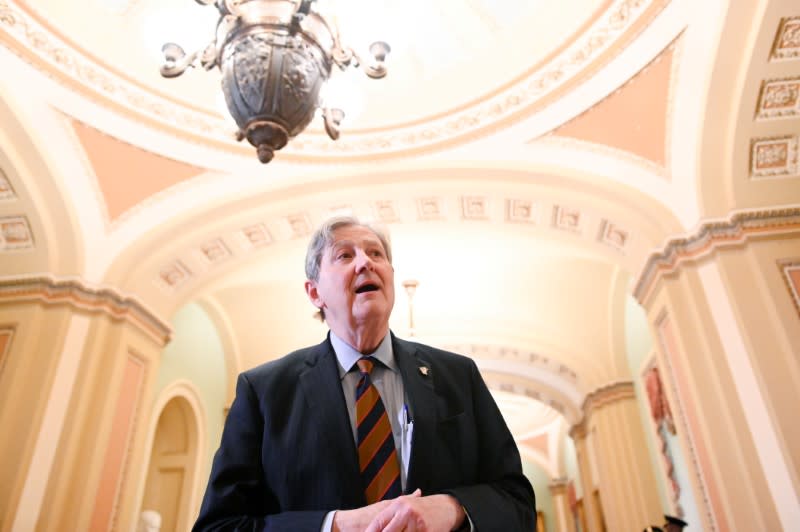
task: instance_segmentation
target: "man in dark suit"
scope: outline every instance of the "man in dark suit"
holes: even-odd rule
[[[472,530],[480,532],[532,531],[535,527],[535,497],[529,481],[523,476],[517,447],[474,362],[466,357],[398,339],[389,331],[388,322],[394,301],[394,277],[389,243],[381,233],[351,218],[335,218],[325,223],[312,237],[306,258],[306,292],[331,329],[327,339],[319,345],[300,350],[241,374],[217,453],[195,530],[336,531],[427,531]]]

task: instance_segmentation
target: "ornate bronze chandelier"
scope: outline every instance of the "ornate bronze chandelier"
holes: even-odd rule
[[[377,42],[370,45],[371,63],[365,63],[353,49],[342,47],[338,33],[314,7],[314,0],[196,0],[200,5],[214,4],[220,13],[214,40],[202,50],[187,55],[179,45],[172,43],[163,45],[164,61],[160,73],[167,78],[179,76],[188,68],[200,64],[206,71],[218,66],[222,74],[222,89],[228,110],[238,126],[237,140],[246,139],[256,148],[259,160],[267,164],[278,150],[307,127],[320,104],[320,90],[329,77],[334,64],[343,70],[351,66],[361,66],[368,76],[376,79],[386,76],[385,58],[390,49],[386,43]],[[324,107],[322,111],[325,129],[332,140],[338,139],[340,125],[345,113],[340,109]]]

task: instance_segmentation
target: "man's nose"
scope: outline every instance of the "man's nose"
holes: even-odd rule
[[[361,250],[356,252],[356,261],[355,259],[356,272],[359,273],[364,270],[373,270],[374,264],[371,258],[368,254]]]

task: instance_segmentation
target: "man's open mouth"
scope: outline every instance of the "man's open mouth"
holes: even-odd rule
[[[380,290],[378,286],[374,284],[366,284],[357,288],[355,291],[358,294]]]

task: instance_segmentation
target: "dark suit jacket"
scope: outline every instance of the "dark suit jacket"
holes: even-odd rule
[[[318,531],[328,510],[360,508],[366,504],[360,479],[356,448],[339,378],[337,361],[329,339],[316,346],[303,349],[245,372],[238,377],[236,396],[227,418],[195,530]],[[520,456],[511,435],[474,362],[466,357],[392,337],[393,349],[415,420],[406,494],[420,487],[423,495],[450,493],[466,508],[478,532],[535,531],[535,497],[529,481],[522,474]],[[419,370],[422,366],[429,368],[427,376]]]

